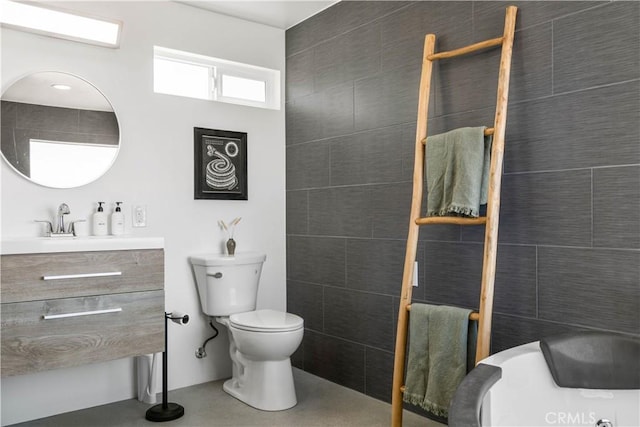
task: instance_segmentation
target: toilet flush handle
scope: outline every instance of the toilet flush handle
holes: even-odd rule
[[[221,272],[217,272],[211,276],[213,276],[213,277],[218,279],[221,278],[223,277],[221,276],[223,276]]]

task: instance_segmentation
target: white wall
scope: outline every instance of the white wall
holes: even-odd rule
[[[193,320],[186,326],[169,325],[169,390],[230,376],[226,333],[207,344],[207,359],[195,359],[194,352],[212,332],[202,314],[188,259],[188,254],[221,250],[224,236],[217,226],[217,220],[243,216],[235,234],[239,251],[258,250],[267,252],[259,297],[259,307],[285,309],[285,125],[284,112],[154,94],[152,90],[153,44],[281,70],[284,82],[285,55],[284,31],[169,2],[114,2],[86,3],[69,2],[58,6],[124,22],[120,49],[103,48],[5,29],[1,30],[1,78],[3,91],[16,80],[32,72],[49,70],[71,72],[95,84],[111,101],[118,117],[122,134],[120,155],[111,170],[98,181],[76,189],[50,189],[30,183],[1,161],[2,238],[37,236],[41,229],[31,220],[51,218],[58,205],[63,201],[71,207],[71,218],[89,218],[96,201],[124,201],[129,232],[137,236],[161,236],[165,238],[166,309],[188,312]],[[135,397],[133,358],[101,364],[2,379],[2,425]],[[248,132],[248,201],[193,200],[193,126]],[[145,204],[148,209],[148,227],[132,229],[130,225],[132,204]]]

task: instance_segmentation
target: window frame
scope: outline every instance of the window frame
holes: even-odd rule
[[[278,70],[201,55],[158,46],[154,46],[154,61],[158,58],[169,61],[179,62],[201,66],[209,67],[208,97],[203,99],[221,102],[277,110],[281,110],[281,74]],[[223,95],[223,83],[222,79],[223,75],[264,82],[265,86],[265,102]],[[187,96],[185,95],[172,95],[177,96]]]

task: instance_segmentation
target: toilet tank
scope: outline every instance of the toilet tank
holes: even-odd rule
[[[260,276],[263,263],[267,255],[256,252],[247,252],[245,253],[237,253],[233,256],[222,254],[203,254],[191,256],[190,261],[193,267],[196,282],[203,312],[210,316],[228,316],[232,314],[255,310]]]

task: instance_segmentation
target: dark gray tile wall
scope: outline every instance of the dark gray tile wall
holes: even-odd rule
[[[293,358],[294,365],[382,400],[390,401],[395,331],[409,213],[418,86],[424,34],[437,33],[439,51],[501,35],[506,3],[485,1],[371,2],[347,1],[338,4],[287,31],[286,115],[287,119],[287,181],[288,309],[306,318],[304,343]],[[525,2],[514,2],[520,7],[513,55],[501,211],[492,340],[493,352],[562,332],[596,328],[640,335],[640,77],[640,2]],[[484,227],[434,226],[421,229],[417,258],[420,263],[419,287],[414,289],[413,300],[474,308],[478,305]],[[499,59],[497,50],[452,61],[442,61],[435,66],[428,127],[431,134],[463,126],[491,125]]]
[[[114,145],[119,144],[119,128],[115,113],[109,112],[74,109],[22,103],[9,101],[2,101],[0,115],[1,121],[1,139],[2,155],[20,172],[26,176],[30,176],[29,145],[29,139],[40,139],[54,141],[77,142]]]

